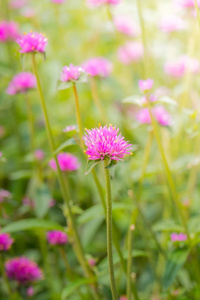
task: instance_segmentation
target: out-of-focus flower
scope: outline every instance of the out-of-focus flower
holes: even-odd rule
[[[152,112],[152,114],[159,124],[163,126],[170,126],[172,123],[171,117],[169,113],[166,111],[164,107],[160,106],[156,106],[151,110]],[[148,108],[143,108],[145,109],[141,109],[136,115],[136,118],[139,123],[144,124],[151,124],[151,118],[150,113]]]
[[[80,167],[80,163],[78,161],[77,157],[73,155],[70,153],[59,153],[57,156],[58,161],[60,169],[64,172],[65,171],[74,171],[78,169]],[[49,165],[53,170],[57,170],[57,167],[55,159],[51,159],[53,160],[50,160]]]
[[[15,41],[19,36],[19,31],[18,24],[12,21],[1,21],[0,24],[0,42],[13,41]]]
[[[68,65],[70,66],[65,66],[62,70],[61,76],[60,80],[64,82],[72,81],[76,81],[80,76],[83,72],[85,70],[81,69],[83,68],[79,66],[75,66],[72,64]]]
[[[195,6],[195,0],[174,0],[175,4],[181,7],[186,8],[194,8]],[[197,3],[199,7],[200,5],[200,0],[197,0]]]
[[[171,237],[172,242],[177,242],[177,241],[181,242],[182,241],[186,241],[187,239],[187,235],[183,233],[173,233],[172,232]]]
[[[124,296],[120,296],[119,300],[127,300],[127,297],[123,295]]]
[[[11,195],[12,194],[8,191],[4,189],[0,189],[0,203],[2,203],[5,199],[10,197]]]
[[[98,6],[106,4],[115,5],[119,4],[121,1],[122,0],[87,0],[88,5],[91,6],[89,5],[94,6]]]
[[[56,4],[60,4],[64,3],[65,0],[49,0],[52,2]]]
[[[66,126],[63,130],[63,132],[68,132],[76,130],[76,125],[68,125],[70,126]]]
[[[114,24],[117,30],[118,31],[128,36],[134,37],[138,36],[139,32],[139,29],[136,23],[128,16],[116,16],[114,19]]]
[[[139,87],[141,91],[147,91],[151,89],[153,87],[154,81],[153,79],[149,79],[145,80],[139,80],[138,83]]]
[[[68,241],[68,237],[66,233],[62,231],[54,230],[55,231],[51,231],[47,232],[47,240],[50,245],[63,245],[67,243]]]
[[[33,8],[29,7],[25,7],[21,12],[21,15],[24,16],[24,17],[30,19],[28,18],[33,18],[36,14],[36,12]]]
[[[92,258],[91,258],[89,259],[88,260],[88,264],[92,267],[96,265],[96,259]]]
[[[0,231],[0,252],[3,251],[8,251],[13,243],[15,241],[11,238],[10,234],[6,233],[1,233]]]
[[[26,293],[28,297],[32,297],[34,294],[34,290],[33,286],[31,286],[27,288]]]
[[[25,33],[19,38],[15,41],[19,44],[20,48],[19,52],[23,53],[27,53],[32,52],[32,53],[41,52],[45,52],[45,49],[47,45],[48,41],[47,37],[42,33],[34,32],[28,32],[30,33]]]
[[[183,20],[178,16],[174,15],[170,15],[162,19],[159,25],[159,28],[164,32],[169,33],[171,32],[183,30],[185,28],[185,24]]]
[[[41,161],[44,159],[44,151],[41,149],[37,149],[36,151],[35,149],[34,156],[36,160]]]
[[[55,206],[56,202],[54,199],[51,199],[50,203],[49,204],[50,209],[51,207]]]
[[[93,77],[97,76],[104,77],[108,77],[110,74],[112,70],[112,66],[113,67],[111,62],[103,57],[95,57],[90,59],[83,64],[83,67],[86,72],[87,73],[91,76]]]
[[[84,141],[87,148],[88,149],[84,152],[88,155],[89,160],[103,160],[107,157],[111,160],[113,160],[118,161],[123,160],[124,156],[128,154],[131,154],[132,145],[125,141],[123,136],[120,134],[118,134],[119,130],[118,128],[111,126],[113,125],[107,126],[106,124],[106,126],[92,129],[90,130],[86,129],[86,132],[84,137]]]
[[[27,197],[24,197],[22,200],[22,204],[25,206],[27,206],[31,208],[32,209],[33,209],[35,205],[33,200]]]
[[[175,78],[180,78],[184,76],[187,71],[193,74],[195,74],[199,73],[200,69],[200,62],[198,59],[190,57],[186,55],[180,57],[176,60],[168,62],[165,64],[164,69],[166,73],[167,74]]]
[[[122,63],[127,65],[133,63],[131,62],[135,62],[140,61],[144,54],[144,49],[142,43],[138,42],[125,42],[127,43],[123,46],[119,47],[117,53],[119,61],[123,62]]]
[[[14,76],[8,87],[6,91],[8,95],[14,95],[18,93],[25,93],[30,89],[32,89],[36,87],[36,80],[35,75],[29,72],[21,72]]]
[[[42,271],[41,270],[35,262],[25,257],[17,257],[19,258],[14,258],[7,261],[5,265],[5,269],[7,277],[11,280],[14,280],[23,285],[26,285],[27,283],[31,283],[38,280],[42,279],[43,275]]]
[[[9,4],[9,6],[13,9],[19,9],[24,7],[29,1],[30,0],[11,0]]]

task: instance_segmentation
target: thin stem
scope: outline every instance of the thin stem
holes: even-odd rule
[[[110,176],[109,169],[106,169],[107,163],[106,159],[105,161],[104,159],[105,180],[106,184],[106,190],[107,210],[107,214],[106,218],[107,222],[107,251],[109,266],[110,281],[112,294],[113,300],[117,300],[118,299],[117,295],[116,284],[115,286],[114,269],[113,261],[112,246],[112,206],[111,191]]]
[[[198,5],[197,0],[195,0],[195,7],[197,14],[197,19],[199,28],[200,30],[200,16],[199,9]]]
[[[75,99],[76,113],[76,118],[78,126],[79,131],[80,145],[83,150],[84,145],[83,138],[82,140],[83,132],[81,119],[80,110],[78,96],[77,89],[75,84],[73,84],[73,90]]]
[[[10,286],[9,283],[8,279],[5,273],[4,267],[1,254],[0,255],[0,270],[3,276],[5,284],[9,298],[10,299],[12,300],[13,298],[13,294]]]
[[[27,107],[28,121],[29,125],[30,139],[31,150],[34,154],[35,146],[35,140],[34,136],[35,138],[34,129],[34,121],[32,111],[31,103],[29,98],[27,94],[26,93],[25,101],[26,99]]]
[[[59,251],[65,265],[67,272],[72,279],[73,276],[73,272],[70,266],[65,252],[63,247],[61,245],[59,248]]]

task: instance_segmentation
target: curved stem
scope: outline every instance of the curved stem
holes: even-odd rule
[[[112,246],[112,206],[111,191],[110,176],[109,169],[106,169],[107,162],[108,161],[104,160],[105,179],[106,185],[106,190],[107,210],[107,217],[106,215],[107,223],[107,251],[109,267],[110,281],[112,294],[113,300],[117,300],[118,299],[117,295],[116,284],[115,286],[114,269],[113,261]]]

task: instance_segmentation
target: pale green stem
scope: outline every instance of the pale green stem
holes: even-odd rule
[[[200,17],[199,8],[197,2],[197,0],[195,0],[195,7],[197,14],[197,18],[199,29],[200,31]]]
[[[114,273],[113,257],[112,248],[112,204],[111,191],[110,176],[109,169],[106,169],[107,164],[107,160],[104,160],[105,180],[106,186],[106,190],[107,210],[107,214],[106,218],[107,224],[107,251],[109,267],[109,271],[111,288],[112,296],[113,300],[118,300],[117,293],[115,282]]]
[[[0,270],[3,276],[5,284],[9,298],[11,300],[13,299],[13,295],[8,279],[5,273],[4,266],[2,259],[1,253],[0,255]]]
[[[80,110],[78,96],[77,89],[75,84],[73,84],[73,90],[75,99],[76,113],[76,118],[78,126],[79,132],[80,145],[83,150],[84,147],[83,136],[83,132],[81,119]]]
[[[27,107],[28,121],[29,125],[30,141],[30,143],[32,154],[34,154],[35,146],[35,140],[34,136],[35,138],[34,129],[34,121],[32,111],[31,103],[29,98],[27,94],[26,93],[25,101],[26,99]]]
[[[65,252],[63,247],[61,245],[59,248],[59,251],[65,265],[67,272],[67,274],[70,275],[68,276],[72,278],[73,276],[73,272],[70,266]]]

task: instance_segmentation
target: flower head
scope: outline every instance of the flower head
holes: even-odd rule
[[[61,171],[73,171],[77,170],[80,166],[80,162],[79,164],[77,157],[73,155],[70,153],[59,153],[57,156],[58,161]],[[56,170],[57,168],[55,159],[51,159],[53,160],[50,160],[49,165],[53,170]]]
[[[37,149],[36,151],[35,149],[34,155],[36,160],[41,161],[44,159],[44,153],[42,149]]]
[[[28,0],[11,0],[9,4],[12,9],[19,9],[23,7],[27,4]]]
[[[181,56],[177,59],[173,61],[167,62],[164,67],[165,73],[175,78],[180,78],[184,76],[186,72],[187,71],[192,74],[197,74],[200,70],[200,63],[198,59],[196,58],[190,57],[186,55],[182,55],[184,56]]]
[[[166,111],[164,107],[160,106],[156,106],[151,110],[152,112],[152,114],[159,124],[163,126],[170,126],[172,123],[171,117],[169,113]],[[151,118],[150,113],[148,108],[142,108],[136,115],[136,117],[139,123],[144,124],[151,124]]]
[[[62,71],[60,80],[64,82],[73,81],[77,80],[83,72],[83,69],[79,66],[75,66],[72,64],[68,65],[70,66],[65,66]]]
[[[187,239],[187,235],[183,233],[173,233],[172,232],[171,237],[172,242],[177,242],[177,241],[181,242],[182,241],[186,241]]]
[[[86,129],[86,132],[84,137],[84,141],[87,148],[88,149],[84,152],[88,155],[89,160],[103,160],[107,157],[112,160],[118,161],[123,159],[126,154],[132,154],[131,151],[132,145],[125,141],[121,134],[118,134],[119,130],[118,128],[111,126],[113,125],[107,126],[106,124],[106,126],[92,129],[90,130]]]
[[[176,4],[181,7],[184,8],[194,8],[195,6],[195,0],[175,0],[175,4]],[[198,0],[197,1],[198,6],[200,6],[200,1]]]
[[[1,203],[6,199],[4,198],[9,198],[11,195],[12,194],[8,191],[4,189],[0,189],[0,203]]]
[[[182,19],[178,16],[174,15],[170,15],[162,19],[162,20],[159,25],[160,29],[164,32],[169,33],[171,32],[183,30],[185,27],[185,25]]]
[[[35,262],[25,257],[17,257],[19,258],[14,258],[7,261],[5,265],[6,274],[9,279],[14,280],[18,282],[23,285],[42,279],[43,274],[42,273],[41,269],[39,268]]]
[[[47,240],[49,244],[54,245],[63,245],[67,243],[68,241],[68,237],[66,233],[62,231],[54,230],[55,231],[51,231],[47,232]]]
[[[10,234],[6,233],[0,233],[0,252],[3,251],[8,251],[10,248],[14,241],[11,237]]]
[[[20,48],[19,52],[24,53],[28,53],[32,52],[33,53],[40,52],[44,53],[47,45],[48,40],[46,36],[42,33],[34,32],[29,32],[28,34],[24,33],[25,34],[20,37],[15,41],[19,44]]]
[[[145,80],[140,80],[138,81],[139,87],[141,91],[147,91],[151,89],[153,87],[154,81],[153,79],[149,79]]]
[[[114,19],[114,24],[117,30],[118,31],[128,36],[135,37],[139,34],[139,30],[137,24],[135,24],[133,20],[129,16],[125,16],[121,15],[123,16],[116,16]]]
[[[32,89],[36,87],[36,79],[34,75],[32,73],[28,72],[21,72],[14,76],[8,87],[6,91],[8,95],[14,95],[18,93],[25,93],[30,89]]]
[[[1,22],[0,23],[0,42],[12,41],[17,40],[15,39],[19,37],[19,33],[18,24],[12,21],[3,21]]]
[[[132,63],[132,62],[136,62],[140,60],[143,57],[144,53],[144,49],[142,43],[138,42],[126,42],[124,46],[119,47],[117,52],[118,58],[122,63],[128,65]]]
[[[108,77],[112,70],[112,63],[108,60],[103,57],[95,57],[90,59],[83,64],[83,67],[86,72],[87,73],[91,76],[93,77],[97,76],[102,77]]]

